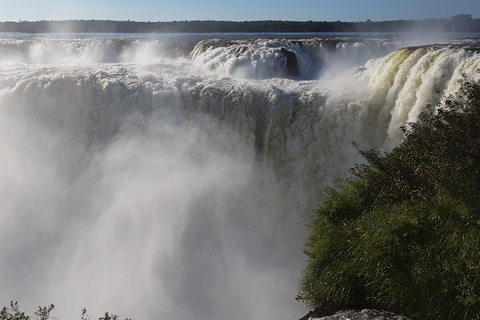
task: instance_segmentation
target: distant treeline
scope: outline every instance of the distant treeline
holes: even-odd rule
[[[274,32],[278,33],[301,32],[408,32],[413,31],[467,33],[480,33],[480,19],[473,19],[471,14],[460,14],[450,18],[438,19],[381,21],[377,22],[368,20],[363,22],[321,21],[279,21],[275,20],[257,21],[187,21],[153,22],[120,21],[106,20],[86,20],[36,21],[0,22],[0,32],[46,33],[53,32],[98,33],[236,33],[249,32],[253,33]]]

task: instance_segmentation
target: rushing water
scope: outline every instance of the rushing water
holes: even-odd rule
[[[0,302],[17,301],[31,313],[39,305],[56,304],[53,315],[59,319],[77,319],[85,306],[94,319],[106,311],[135,319],[296,319],[306,313],[295,299],[304,258],[301,249],[308,230],[308,218],[323,187],[346,175],[348,168],[361,160],[351,144],[354,140],[362,146],[389,149],[402,141],[400,127],[415,119],[427,104],[436,104],[444,94],[454,93],[462,76],[475,80],[479,78],[478,35],[426,39],[404,35],[265,34],[211,35],[43,35],[1,34],[0,47]]]

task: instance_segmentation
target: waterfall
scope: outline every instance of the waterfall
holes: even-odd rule
[[[415,119],[427,104],[437,104],[442,95],[454,93],[463,74],[476,81],[480,60],[477,51],[460,44],[431,45],[410,47],[408,40],[379,37],[316,37],[306,38],[201,36],[129,37],[82,35],[76,37],[11,35],[0,39],[0,198],[0,302],[17,301],[32,313],[35,306],[55,303],[54,316],[59,319],[75,318],[85,307],[94,318],[107,312],[134,319],[163,318],[227,319],[298,318],[305,313],[295,299],[303,261],[302,247],[308,231],[308,217],[324,187],[345,176],[349,167],[363,160],[351,146],[353,140],[365,147],[390,148],[402,142],[400,127]],[[296,55],[300,75],[289,75],[283,48]]]

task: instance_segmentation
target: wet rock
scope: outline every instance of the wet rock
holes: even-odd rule
[[[365,309],[363,310],[349,310],[339,311],[332,315],[321,317],[315,317],[315,315],[309,316],[310,313],[300,320],[302,320],[306,317],[309,317],[306,320],[310,319],[321,320],[410,320],[410,319],[400,315],[395,314],[391,312],[384,311],[371,309]]]
[[[295,53],[284,48],[280,48],[282,49],[280,51],[286,56],[287,60],[287,66],[288,74],[291,76],[297,76],[301,73],[299,73],[297,58]]]

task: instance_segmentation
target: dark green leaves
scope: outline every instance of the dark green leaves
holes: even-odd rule
[[[383,153],[373,150],[358,150],[368,162],[351,170],[353,177],[343,181],[340,189],[327,189],[327,196],[312,219],[311,232],[305,247],[308,260],[303,273],[299,298],[311,307],[334,306],[338,308],[354,308],[375,307],[405,313],[416,319],[469,319],[480,318],[480,82],[464,82],[458,94],[444,99],[443,103],[435,108],[430,106],[419,118],[417,122],[404,127],[405,141],[389,153]]]

